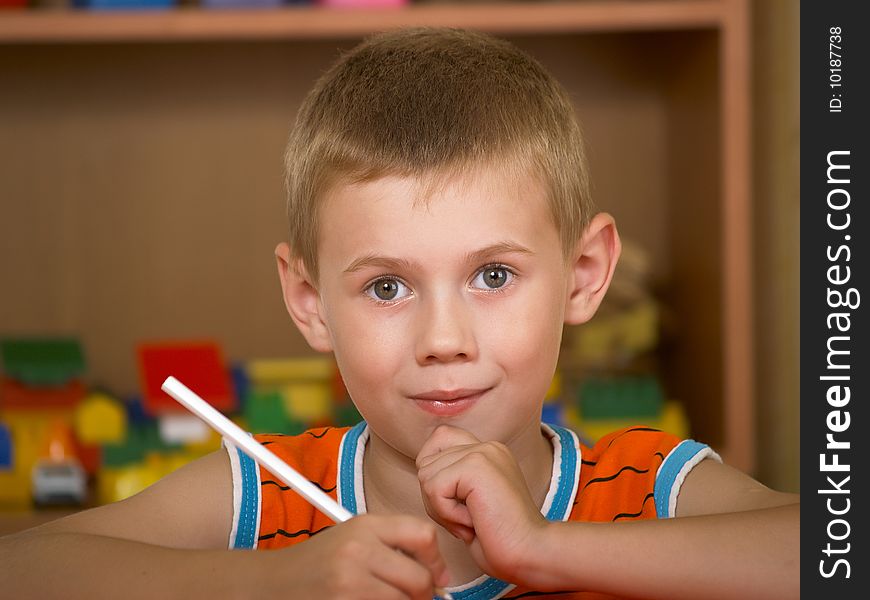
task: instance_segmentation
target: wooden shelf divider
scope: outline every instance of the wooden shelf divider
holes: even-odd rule
[[[303,6],[256,10],[211,10],[193,7],[183,7],[162,11],[27,10],[0,14],[0,44],[207,41],[298,39],[359,36],[383,29],[406,26],[451,26],[471,28],[504,34],[652,30],[720,27],[727,17],[727,4],[720,0],[691,0],[611,1],[596,0],[587,2],[520,2],[497,5],[482,3],[413,4],[399,9],[335,9]]]

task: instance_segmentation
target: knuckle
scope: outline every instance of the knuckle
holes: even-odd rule
[[[421,528],[420,534],[420,538],[423,543],[427,545],[431,545],[436,543],[437,539],[437,534],[436,529],[434,524],[430,522],[423,522]]]

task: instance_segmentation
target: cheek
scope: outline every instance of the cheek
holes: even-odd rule
[[[533,302],[534,294],[530,294],[530,298],[516,303],[515,310],[510,310],[510,316],[501,320],[498,326],[499,330],[492,339],[492,343],[508,375],[515,379],[520,379],[530,382],[546,379],[546,385],[549,385],[550,375],[556,363],[561,343],[562,325],[562,314],[557,297],[551,294],[547,302]]]
[[[404,329],[388,319],[373,318],[370,314],[364,316],[348,313],[332,314],[333,329],[334,354],[348,390],[355,399],[361,398],[393,380],[393,376],[398,369],[404,340],[401,333]]]

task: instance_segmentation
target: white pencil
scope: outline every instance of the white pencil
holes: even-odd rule
[[[160,388],[222,435],[230,440],[256,462],[271,472],[314,506],[337,523],[343,522],[353,517],[353,515],[273,453],[174,377],[170,376],[164,382]],[[445,600],[454,600],[448,592],[436,588],[435,593]]]

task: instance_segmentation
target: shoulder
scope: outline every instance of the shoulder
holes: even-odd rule
[[[327,517],[323,516],[296,492],[233,445],[226,444],[232,471],[233,491],[233,505],[230,544],[232,548],[275,548],[303,541],[315,532],[331,524]],[[298,435],[258,434],[254,438],[323,492],[336,499],[337,482],[341,449],[350,427],[322,427],[308,430]]]
[[[303,468],[326,462],[335,462],[344,437],[350,427],[322,427],[308,430],[298,435],[262,434],[254,435],[255,439],[292,466]]]
[[[600,488],[599,494],[603,494],[605,489],[609,498],[626,498],[629,504],[641,502],[643,509],[628,510],[626,515],[642,518],[666,518],[676,516],[677,498],[686,476],[701,462],[708,458],[719,461],[718,455],[706,445],[692,440],[687,440],[666,432],[646,426],[634,426],[615,431],[601,438],[591,447],[582,448],[582,466],[580,484],[581,491],[594,487]]]

